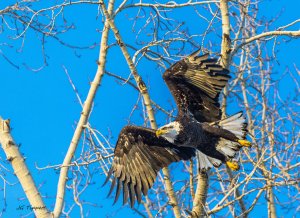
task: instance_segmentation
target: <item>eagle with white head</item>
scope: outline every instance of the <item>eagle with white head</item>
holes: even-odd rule
[[[123,189],[123,205],[129,200],[132,208],[136,200],[140,203],[142,197],[141,192],[145,195],[152,186],[160,169],[169,165],[170,163],[182,160],[188,160],[197,154],[199,161],[201,170],[207,170],[213,166],[218,167],[225,163],[231,170],[238,170],[239,166],[237,162],[232,159],[242,146],[248,147],[252,144],[245,139],[247,132],[246,128],[247,124],[242,112],[236,114],[225,119],[221,119],[221,113],[219,101],[219,95],[230,79],[229,71],[218,64],[216,59],[208,58],[208,54],[198,57],[199,51],[198,51],[177,62],[164,72],[163,77],[171,92],[176,102],[178,109],[178,115],[174,121],[155,130],[147,128],[135,126],[126,126],[121,130],[114,153],[114,159],[106,180],[105,185],[113,174],[111,187],[108,195],[110,195],[116,185],[115,203],[119,197],[121,189]]]

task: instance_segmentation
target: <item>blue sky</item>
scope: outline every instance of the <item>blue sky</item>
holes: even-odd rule
[[[97,68],[96,62],[99,50],[100,30],[102,29],[101,18],[96,19],[97,13],[97,7],[93,5],[83,5],[66,8],[64,12],[67,20],[76,25],[76,29],[61,35],[61,39],[72,45],[83,46],[89,46],[96,45],[91,49],[73,49],[64,47],[55,39],[46,36],[45,52],[47,56],[47,66],[44,66],[40,35],[31,30],[27,32],[24,41],[7,39],[14,33],[6,29],[0,34],[0,91],[1,95],[0,108],[0,116],[6,119],[10,118],[13,129],[12,133],[16,142],[21,144],[20,149],[24,156],[36,183],[39,187],[48,207],[52,209],[55,199],[58,174],[53,170],[36,170],[35,163],[40,167],[62,162],[74,131],[74,126],[80,115],[81,109],[66,75],[63,66],[67,69],[83,101],[89,89],[89,83],[93,78]],[[114,79],[105,75],[96,97],[93,111],[90,121],[94,127],[107,136],[112,135],[111,141],[115,142],[121,128],[128,123],[128,117],[139,96],[137,92],[129,86],[117,84]],[[122,209],[120,201],[112,208],[112,198],[106,199],[109,187],[101,188],[105,176],[97,174],[93,178],[94,186],[85,193],[84,198],[101,205],[97,208],[90,207],[90,217],[94,217],[100,214],[114,215],[114,217],[134,216],[133,212],[126,207]],[[175,105],[171,96],[161,77],[163,69],[158,69],[150,62],[144,60],[137,70],[142,73],[144,81],[150,85],[149,90],[153,100],[169,109],[171,108],[170,101]],[[269,18],[274,17],[282,10],[281,18],[270,29],[286,24],[299,18],[300,2],[296,0],[292,1],[276,0],[272,1],[265,1],[261,6],[261,14]],[[300,48],[300,40],[294,40],[286,44],[279,46],[278,59],[281,65],[276,65],[275,71],[279,74],[296,64],[300,69],[300,62],[298,52]],[[19,184],[6,187],[7,199],[7,211],[3,217],[16,217],[29,212],[16,210],[19,205],[29,205]],[[128,67],[117,46],[109,50],[107,70],[128,77]],[[132,33],[123,34],[130,30],[131,23],[121,21],[128,15],[121,13],[116,22],[126,42],[131,40]],[[130,122],[139,125],[144,125],[143,116],[140,109],[132,115]],[[189,19],[189,15],[185,15],[190,29],[199,27]],[[12,183],[18,182],[11,172],[7,174],[7,179]],[[0,10],[15,1],[1,1]],[[158,115],[158,124],[163,126],[166,122],[162,115]],[[0,151],[0,163],[4,164],[5,160],[4,154]],[[283,87],[289,85],[289,80],[281,84],[288,96],[288,90]],[[43,1],[36,7],[45,7],[47,3]],[[39,69],[40,67],[44,68],[36,73],[28,68]],[[0,197],[0,209],[4,203],[2,198]],[[71,217],[77,217],[76,209]],[[110,38],[110,43],[114,42],[114,38]],[[299,29],[299,24],[292,29]],[[0,174],[5,173],[0,169]],[[0,188],[0,196],[3,194]],[[187,53],[191,51],[187,49]]]

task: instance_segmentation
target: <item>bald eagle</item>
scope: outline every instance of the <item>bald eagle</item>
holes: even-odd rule
[[[130,199],[130,204],[132,208],[136,199],[139,204],[143,195],[147,195],[148,191],[152,186],[160,169],[169,165],[170,163],[182,160],[188,160],[197,155],[200,162],[200,169],[207,169],[213,166],[218,167],[223,163],[233,170],[238,170],[239,166],[237,162],[232,159],[242,146],[251,146],[250,142],[245,140],[246,134],[246,121],[241,112],[225,119],[221,119],[221,112],[218,98],[221,91],[226,85],[230,78],[228,70],[223,68],[218,64],[216,59],[208,58],[208,53],[202,56],[198,56],[199,52],[197,51],[172,65],[162,76],[175,99],[178,109],[178,113],[177,117],[174,121],[155,130],[147,128],[135,126],[126,126],[121,131],[115,149],[113,162],[104,185],[113,176],[110,190],[108,195],[110,195],[116,185],[116,193],[114,203],[118,200],[121,189],[123,190],[123,205]]]

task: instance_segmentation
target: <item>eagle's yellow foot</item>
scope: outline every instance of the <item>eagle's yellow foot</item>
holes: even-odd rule
[[[227,161],[226,163],[229,168],[234,171],[240,170],[238,169],[240,168],[237,162],[235,161]]]
[[[246,140],[238,140],[238,143],[242,146],[247,147],[251,147],[251,142],[250,142]]]

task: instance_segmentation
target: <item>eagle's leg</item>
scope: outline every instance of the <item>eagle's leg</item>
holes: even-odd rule
[[[235,134],[228,130],[221,128],[223,127],[217,126],[212,126],[207,123],[203,123],[202,126],[203,129],[211,134],[212,134],[215,136],[221,137],[228,140],[235,142],[237,142],[242,146],[246,147],[250,147],[251,146],[251,142],[248,141],[243,139],[239,139]]]

